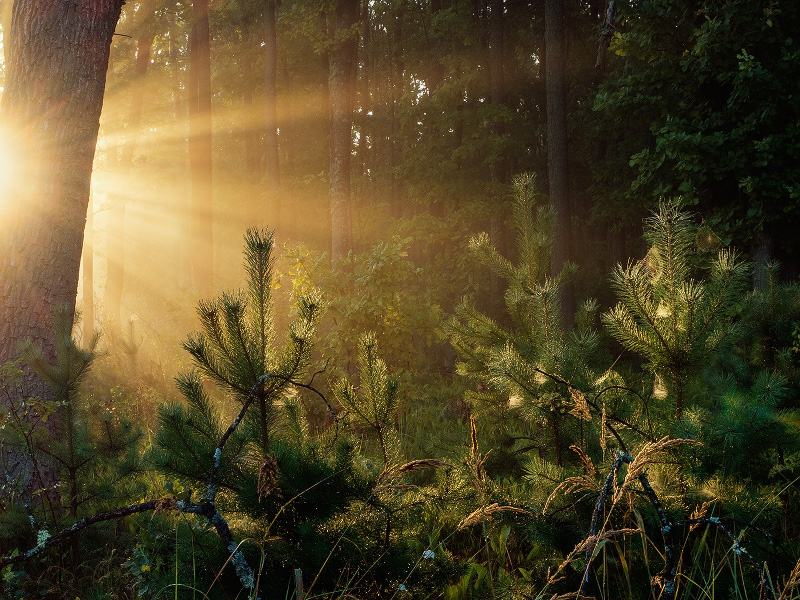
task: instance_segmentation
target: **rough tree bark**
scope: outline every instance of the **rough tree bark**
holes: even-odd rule
[[[211,67],[210,50],[209,12],[208,0],[193,0],[193,25],[190,36],[190,56],[188,96],[189,114],[189,156],[191,179],[191,239],[193,274],[199,295],[210,295],[213,272],[212,179]]]
[[[570,259],[571,210],[570,205],[568,173],[566,102],[566,62],[563,19],[564,5],[563,0],[545,0],[545,33],[546,55],[545,65],[547,118],[548,171],[550,202],[556,214],[556,220],[551,259],[551,271],[554,276],[561,272],[563,267]],[[562,291],[561,312],[565,327],[571,327],[574,312],[574,302],[572,285],[567,284]]]
[[[124,0],[15,0],[10,38],[11,54],[0,113],[3,123],[27,143],[17,154],[24,160],[29,175],[23,192],[9,199],[11,215],[0,222],[0,363],[15,358],[19,341],[29,338],[42,348],[48,362],[55,359],[55,333],[53,329],[53,307],[63,303],[74,313],[92,169],[104,92],[110,45]],[[49,389],[28,372],[23,393],[50,398]],[[54,470],[50,475],[52,484],[58,476]],[[57,433],[57,423],[47,423]]]
[[[331,223],[331,260],[334,265],[345,258],[352,247],[352,225],[350,179],[350,159],[352,148],[352,117],[354,105],[354,84],[358,44],[358,35],[355,27],[359,18],[359,0],[337,0],[335,4],[335,13],[334,42],[330,50],[329,81],[331,115],[330,154],[330,179],[329,196]]]

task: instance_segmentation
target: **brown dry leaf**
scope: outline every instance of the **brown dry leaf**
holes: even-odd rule
[[[260,468],[257,488],[259,501],[261,501],[269,495],[274,494],[280,499],[282,496],[282,492],[278,486],[278,463],[275,455],[267,455]]]
[[[163,498],[157,501],[152,513],[151,518],[152,518],[161,513],[165,513],[173,511],[177,514],[180,510],[177,498],[174,496]]]

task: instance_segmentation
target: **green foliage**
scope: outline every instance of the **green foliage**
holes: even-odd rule
[[[488,385],[493,393],[474,396],[477,402],[489,402],[483,410],[489,414],[514,410],[525,415],[528,425],[525,430],[508,436],[526,440],[542,451],[552,452],[559,464],[574,432],[564,430],[563,417],[573,402],[565,386],[557,384],[551,375],[566,379],[576,386],[585,385],[594,378],[588,364],[597,345],[597,337],[591,329],[596,304],[587,302],[577,320],[586,326],[570,332],[561,323],[559,311],[560,291],[575,267],[568,264],[556,278],[550,278],[549,258],[554,220],[552,209],[537,196],[533,176],[521,176],[515,180],[514,227],[516,234],[517,262],[513,265],[493,247],[485,233],[473,238],[469,249],[477,261],[489,267],[492,272],[506,280],[508,286],[504,298],[510,324],[506,326],[482,313],[467,301],[458,306],[446,329],[459,356],[458,372],[476,382],[479,387]]]
[[[374,334],[366,334],[359,340],[359,353],[360,395],[348,380],[341,380],[333,389],[337,401],[351,413],[362,424],[370,428],[377,436],[385,470],[398,463],[400,456],[400,442],[394,427],[393,421],[398,407],[397,380],[389,377],[385,362],[377,357],[377,344]]]
[[[405,373],[424,373],[430,371],[430,353],[440,340],[436,328],[441,311],[422,277],[422,270],[407,256],[411,239],[394,238],[391,242],[383,242],[360,254],[349,256],[340,270],[332,271],[312,252],[302,247],[291,247],[284,258],[288,261],[287,276],[291,282],[293,294],[301,293],[310,286],[319,286],[324,293],[327,303],[326,317],[321,324],[321,345],[336,361],[332,368],[343,374],[351,372],[356,366],[358,352],[355,341],[368,332],[373,332],[391,366]]]
[[[725,242],[748,248],[761,242],[765,234],[785,251],[793,249],[798,197],[800,134],[797,124],[798,107],[789,100],[798,94],[797,28],[800,16],[796,3],[755,2],[744,0],[723,3],[699,0],[683,3],[657,0],[620,5],[619,26],[612,43],[614,69],[604,78],[594,99],[591,121],[600,124],[599,138],[609,142],[606,158],[595,166],[600,211],[624,211],[629,201],[646,206],[658,198],[682,194],[689,205],[696,206]]]
[[[11,502],[0,514],[3,523],[0,547],[4,556],[14,548],[27,548],[31,538],[40,540],[86,516],[115,505],[124,504],[142,493],[140,445],[142,435],[134,425],[111,412],[98,411],[84,392],[84,383],[96,358],[97,335],[87,348],[79,347],[73,336],[73,326],[69,308],[63,305],[55,311],[53,319],[56,343],[55,361],[51,363],[36,344],[28,340],[20,346],[21,360],[46,383],[52,393],[52,399],[25,398],[20,361],[5,365],[0,376],[0,384],[9,397],[2,413],[2,441],[7,457],[21,456],[32,482],[25,482],[26,470],[19,471],[17,481],[8,476],[3,490]],[[83,564],[103,556],[109,544],[110,531],[102,529],[73,536],[69,552],[64,552],[56,568],[63,569],[64,586],[81,587],[92,576]],[[16,571],[9,567],[4,579],[7,592],[18,588],[20,594],[30,593],[33,579],[26,579],[24,571]],[[44,478],[54,468],[59,472],[58,493],[46,487]]]
[[[619,297],[619,304],[602,317],[612,335],[628,349],[642,356],[657,378],[656,397],[662,400],[666,394],[675,405],[675,417],[681,418],[684,402],[684,387],[688,379],[705,364],[709,364],[715,350],[734,334],[731,310],[744,293],[748,268],[733,252],[722,249],[708,267],[708,275],[705,281],[694,279],[691,275],[696,232],[689,215],[681,212],[675,204],[663,204],[649,221],[645,237],[652,246],[645,260],[617,267],[612,276],[612,284]]]

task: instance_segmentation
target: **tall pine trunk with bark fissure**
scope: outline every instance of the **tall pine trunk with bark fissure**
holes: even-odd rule
[[[0,113],[1,122],[18,143],[17,153],[25,181],[20,193],[6,199],[0,226],[0,364],[14,358],[21,340],[30,339],[41,348],[47,360],[55,360],[54,307],[65,304],[71,317],[74,313],[93,161],[98,133],[110,47],[124,0],[16,0],[13,10],[7,75]],[[27,373],[21,392],[26,396],[52,397],[47,387],[31,373]],[[25,479],[26,464],[6,465]],[[58,476],[53,468],[46,483],[54,484]],[[57,434],[58,425],[55,419],[47,423]]]

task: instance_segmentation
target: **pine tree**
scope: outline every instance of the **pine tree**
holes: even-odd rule
[[[53,317],[56,346],[55,362],[51,363],[45,358],[42,348],[29,339],[20,344],[19,352],[24,362],[51,389],[52,401],[35,398],[27,400],[19,407],[12,406],[9,422],[13,425],[10,444],[31,454],[34,465],[55,464],[60,471],[61,487],[66,493],[61,503],[66,506],[66,516],[72,522],[98,508],[129,499],[132,489],[126,485],[140,469],[139,444],[142,434],[127,422],[121,421],[110,414],[103,414],[96,420],[96,408],[89,403],[81,392],[81,388],[97,356],[98,333],[91,339],[88,348],[79,347],[73,336],[73,322],[70,307],[63,305],[56,308]],[[30,521],[40,528],[61,528],[65,525],[58,501],[53,502],[46,490],[39,490],[47,499],[48,513]],[[37,427],[12,414],[21,411],[37,415],[45,423],[50,415],[56,414],[59,425],[57,436],[44,427]],[[81,541],[78,535],[72,535],[72,563],[77,568],[81,563]]]
[[[338,424],[320,435],[311,435],[298,392],[311,388],[306,379],[318,322],[324,306],[318,290],[310,289],[298,295],[294,320],[288,328],[288,339],[281,349],[275,342],[271,297],[274,243],[271,231],[249,230],[245,237],[245,266],[248,277],[245,290],[200,303],[197,311],[203,331],[188,338],[183,347],[191,354],[196,368],[176,380],[187,405],[175,404],[162,407],[152,458],[159,470],[189,490],[199,490],[222,516],[234,512],[248,518],[240,522],[246,538],[262,540],[266,563],[261,580],[263,590],[273,584],[283,586],[287,568],[301,568],[306,572],[317,572],[332,547],[335,529],[321,525],[345,509],[354,497],[367,493],[369,482],[354,468],[354,447],[339,430]],[[230,428],[221,415],[232,410],[240,415]],[[206,382],[214,382],[216,392],[206,386]],[[224,451],[219,451],[219,443],[225,439]],[[227,555],[218,557],[222,565]]]
[[[648,221],[645,236],[651,247],[645,260],[618,266],[612,275],[612,284],[619,297],[617,306],[603,315],[603,321],[612,335],[627,349],[645,358],[656,380],[654,396],[668,399],[675,405],[674,418],[680,419],[684,409],[686,383],[704,365],[709,364],[714,351],[735,333],[731,311],[737,301],[743,297],[747,280],[748,267],[732,250],[722,249],[708,266],[706,278],[693,278],[694,264],[703,257],[694,251],[698,233],[689,214],[681,211],[676,203],[662,203]]]
[[[343,378],[335,387],[334,391],[337,401],[355,416],[357,420],[375,433],[382,456],[384,471],[396,466],[401,456],[400,441],[394,426],[394,420],[398,406],[398,381],[388,375],[386,363],[378,357],[376,339],[374,333],[366,333],[359,341],[360,395],[350,382]]]
[[[555,221],[553,210],[537,195],[534,177],[525,174],[514,180],[515,200],[513,207],[513,221],[516,232],[517,262],[513,264],[496,250],[484,232],[470,241],[470,251],[475,258],[508,283],[504,299],[511,326],[504,326],[479,311],[467,300],[457,307],[455,315],[445,327],[460,358],[458,372],[482,385],[487,383],[493,394],[475,396],[477,402],[491,402],[494,409],[520,406],[529,423],[544,425],[517,437],[527,438],[542,454],[551,448],[559,465],[564,460],[563,451],[569,444],[571,434],[564,430],[575,425],[565,422],[564,415],[572,404],[568,386],[556,381],[565,380],[574,386],[586,385],[595,378],[587,364],[596,347],[597,338],[590,326],[596,306],[592,301],[584,303],[578,316],[578,330],[567,332],[561,321],[559,296],[564,285],[576,268],[567,263],[556,278],[550,277],[550,251]]]

